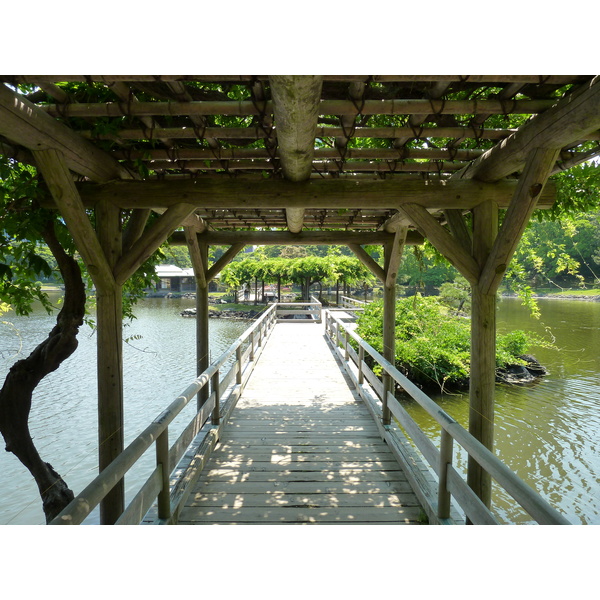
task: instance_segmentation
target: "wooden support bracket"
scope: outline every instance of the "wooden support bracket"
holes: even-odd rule
[[[206,278],[208,282],[212,281],[221,271],[225,266],[231,262],[240,251],[244,248],[246,244],[242,243],[238,243],[233,245],[218,259],[216,263],[209,268],[207,274]]]
[[[359,259],[381,282],[385,284],[386,280],[386,276],[384,271],[359,244],[347,244],[350,249]]]
[[[530,152],[525,168],[519,179],[518,185],[505,217],[501,228],[482,271],[479,283],[479,288],[483,294],[494,294],[498,288],[508,265],[516,249],[533,211],[536,207],[537,201],[551,172],[559,152],[558,149],[539,148]]]
[[[182,221],[188,217],[195,209],[191,204],[180,203],[171,207],[161,215],[151,228],[146,230],[127,253],[122,258],[117,265],[115,269],[115,278],[117,282],[122,285],[167,239],[172,232],[181,225]]]
[[[394,239],[389,252],[389,264],[386,265],[385,274],[386,279],[385,284],[386,287],[392,287],[396,285],[396,281],[405,243],[408,228],[406,226],[398,229],[394,237]]]
[[[463,247],[460,243],[456,241],[448,231],[442,227],[434,217],[422,206],[415,204],[407,204],[399,210],[407,215],[407,216],[423,234],[460,272],[471,284],[476,284],[479,278],[479,268],[474,258]]]
[[[87,268],[97,288],[112,289],[115,285],[115,279],[95,231],[87,215],[63,154],[59,150],[50,149],[33,152],[38,167],[43,176],[73,238],[77,248],[84,260]]]

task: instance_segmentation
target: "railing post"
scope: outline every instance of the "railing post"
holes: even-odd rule
[[[212,389],[215,395],[215,404],[212,415],[212,425],[219,425],[220,419],[220,389],[219,372],[219,368],[212,377]]]
[[[439,477],[438,500],[438,518],[442,519],[446,519],[450,517],[450,510],[451,496],[447,486],[447,481],[448,467],[452,464],[453,446],[453,438],[446,430],[442,428],[441,433],[439,463]]]
[[[161,474],[162,486],[157,499],[158,509],[158,518],[166,520],[170,518],[171,514],[170,508],[169,459],[168,427],[156,438],[156,461],[157,465],[161,470]]]
[[[254,336],[255,330],[253,330],[250,335],[250,355],[249,357],[250,361],[254,361]]]
[[[237,367],[236,380],[236,384],[240,385],[242,382],[242,355],[241,344],[237,347],[236,352],[236,359]]]
[[[348,360],[349,358],[348,344],[349,336],[348,330],[346,328],[345,333],[345,360]]]
[[[361,385],[364,383],[363,365],[364,357],[364,349],[362,345],[360,345],[359,348],[359,352],[358,357],[359,355],[358,374],[358,384]]]

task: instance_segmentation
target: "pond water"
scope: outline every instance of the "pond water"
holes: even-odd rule
[[[124,344],[125,446],[130,442],[195,379],[195,318],[182,318],[179,312],[196,304],[191,299],[145,299],[135,309],[136,318],[124,331],[124,338],[130,341]],[[80,491],[97,475],[97,408],[96,337],[89,327],[85,326],[80,329],[78,349],[60,368],[42,381],[34,394],[30,422],[32,435],[42,458],[56,469],[75,493]],[[43,524],[45,520],[36,486],[28,472],[13,454],[5,452],[3,439],[0,451],[0,524]],[[56,319],[39,309],[30,317],[18,318],[11,314],[4,317],[19,330],[18,336],[10,327],[0,326],[0,386],[22,343],[19,358],[26,356],[44,338],[54,325]],[[251,324],[247,321],[211,319],[209,329],[211,358],[217,358]],[[151,447],[139,464],[135,466],[125,480],[127,501],[132,498],[137,484],[147,477],[154,461],[154,451]],[[172,430],[181,431],[185,415],[190,417],[196,402],[192,401],[182,417],[175,420]],[[97,510],[89,518],[90,523],[97,522]],[[175,433],[170,433],[170,441],[175,441]]]
[[[557,300],[539,300],[541,315],[539,320],[532,318],[528,310],[516,299],[503,299],[499,302],[498,329],[500,333],[518,329],[535,332],[553,342],[557,349],[531,348],[530,352],[549,370],[549,374],[537,383],[527,387],[496,385],[495,434],[495,452],[505,463],[573,524],[600,524],[600,302]],[[497,516],[502,522],[531,523],[529,515],[514,505],[512,498],[494,484],[493,503]],[[434,398],[448,414],[468,429],[468,394]],[[407,407],[412,416],[435,440],[439,448],[439,426],[418,407],[411,403]],[[457,464],[466,473],[466,454],[457,451]]]
[[[496,403],[496,452],[504,462],[573,523],[600,524],[600,455],[598,448],[600,427],[600,303],[592,302],[543,300],[539,302],[542,315],[539,321],[532,318],[517,299],[504,299],[499,303],[498,330],[522,329],[553,336],[558,351],[532,347],[531,351],[549,370],[549,375],[535,385],[526,387],[497,386]],[[180,317],[181,310],[195,305],[193,300],[147,299],[136,310],[137,318],[125,331],[125,337],[143,336],[124,345],[125,373],[125,444],[129,442],[195,378],[195,320]],[[77,494],[97,474],[96,340],[91,329],[83,327],[77,353],[42,382],[35,393],[30,421],[32,433],[44,460],[51,463]],[[37,489],[27,471],[12,454],[0,451],[0,524],[44,524],[44,519]],[[41,311],[28,318],[7,317],[20,331],[19,337],[5,326],[0,326],[0,384],[22,343],[21,356],[26,355],[52,328],[55,319]],[[210,324],[210,340],[212,359],[218,356],[248,327],[248,322],[213,319]],[[530,523],[528,515],[513,507],[512,500],[495,488],[494,505],[502,522]],[[435,397],[447,412],[466,427],[468,423],[468,398],[464,395]],[[146,477],[154,460],[153,449],[126,479],[127,501],[131,498],[138,482]],[[437,443],[438,426],[411,402],[406,408]],[[463,469],[467,459],[457,452],[457,465]],[[88,521],[97,523],[97,512]]]

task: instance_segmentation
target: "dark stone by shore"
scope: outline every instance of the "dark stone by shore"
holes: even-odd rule
[[[507,365],[505,368],[496,368],[496,382],[514,385],[524,385],[534,383],[547,374],[547,370],[531,355],[523,355],[519,357],[527,363],[524,365]]]
[[[220,311],[209,311],[209,318],[241,319],[247,320],[254,319],[261,311],[250,310],[246,311],[232,310],[224,310]],[[196,308],[189,308],[184,310],[180,313],[182,317],[196,317]]]

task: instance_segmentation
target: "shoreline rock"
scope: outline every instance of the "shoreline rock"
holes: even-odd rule
[[[537,382],[542,377],[546,376],[548,373],[547,369],[540,364],[532,355],[523,355],[519,357],[527,363],[524,365],[508,365],[504,367],[496,369],[496,382],[512,385],[525,385]]]
[[[209,318],[218,318],[242,320],[252,320],[256,318],[261,311],[256,311],[252,310],[246,311],[229,310],[217,311],[211,311],[210,309],[208,314]],[[184,310],[179,314],[183,317],[190,318],[196,318],[196,308],[189,308]]]

